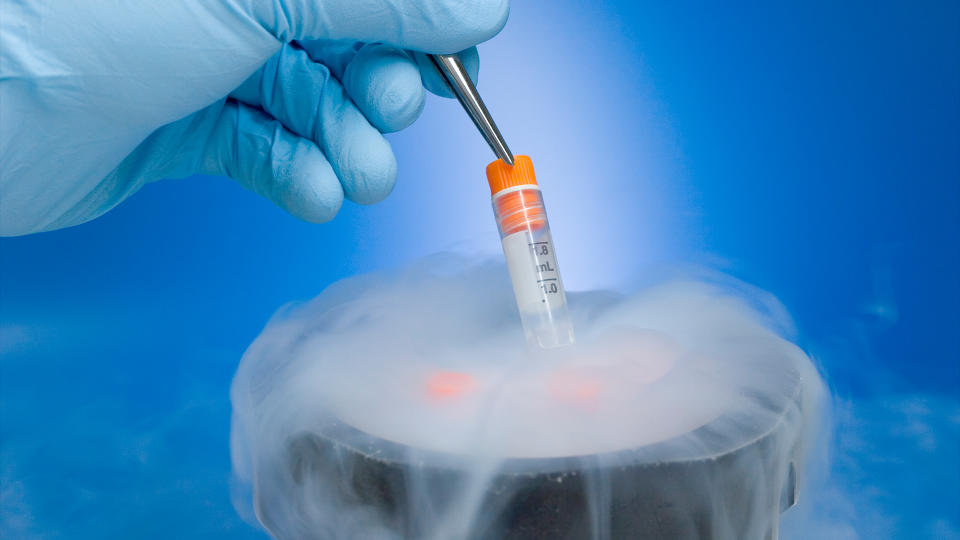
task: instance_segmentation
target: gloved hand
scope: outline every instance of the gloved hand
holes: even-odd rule
[[[379,202],[393,189],[397,163],[382,133],[403,129],[417,118],[424,104],[424,88],[447,95],[443,80],[422,54],[409,52],[451,53],[457,51],[475,76],[478,62],[474,45],[495,35],[507,20],[508,0],[165,0],[161,2],[27,2],[0,0],[0,235],[15,235],[55,229],[85,222],[109,210],[148,182],[199,173],[229,176],[298,217],[317,223],[334,217],[344,197],[361,204]]]

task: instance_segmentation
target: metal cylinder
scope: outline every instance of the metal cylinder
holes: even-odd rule
[[[452,534],[459,538],[537,540],[645,538],[679,540],[711,539],[776,540],[780,512],[795,504],[800,440],[794,415],[802,414],[798,400],[783,403],[782,415],[757,428],[738,445],[730,444],[729,450],[698,458],[650,460],[650,456],[669,455],[676,440],[607,454],[541,459],[507,459],[497,462],[491,475],[485,468],[480,486],[469,486],[477,480],[476,466],[457,456],[414,449],[372,436],[333,419],[319,433],[304,433],[291,439],[288,449],[289,470],[265,470],[260,473],[280,475],[299,484],[312,482],[328,489],[324,503],[331,515],[363,508],[367,519],[387,527],[386,538],[442,538]],[[294,509],[260,498],[254,502],[261,522],[279,538]],[[738,419],[722,417],[688,435],[700,440],[722,439],[724,426]],[[480,495],[469,512],[457,507],[473,488]],[[340,538],[338,531],[317,531],[316,538]]]

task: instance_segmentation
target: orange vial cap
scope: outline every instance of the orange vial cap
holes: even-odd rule
[[[458,397],[470,391],[475,385],[474,379],[471,375],[463,373],[447,371],[438,371],[428,378],[426,385],[427,394],[432,398],[438,399]]]
[[[516,155],[514,158],[514,165],[512,166],[499,159],[489,164],[486,169],[487,178],[491,191],[491,195],[495,195],[499,192],[507,188],[525,185],[537,185],[532,162],[529,156],[521,155]]]

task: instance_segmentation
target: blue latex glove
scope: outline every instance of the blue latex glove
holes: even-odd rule
[[[29,2],[2,0],[0,7],[0,235],[14,235],[55,229],[85,222],[109,210],[148,182],[199,173],[229,176],[298,217],[313,222],[328,221],[338,212],[344,197],[361,204],[378,202],[391,192],[396,176],[396,160],[382,133],[403,129],[416,119],[424,104],[424,87],[438,94],[447,92],[439,75],[420,52],[447,53],[459,51],[475,77],[478,62],[474,45],[495,35],[507,20],[508,0],[209,0]]]

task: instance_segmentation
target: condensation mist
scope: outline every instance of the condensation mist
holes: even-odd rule
[[[380,538],[565,538],[776,539],[780,516],[803,494],[804,458],[815,435],[823,389],[809,357],[782,336],[789,324],[777,304],[766,294],[746,287],[689,280],[661,284],[629,295],[603,291],[568,294],[577,340],[574,346],[548,352],[527,348],[505,267],[494,264],[469,264],[453,256],[428,259],[404,270],[354,277],[332,285],[313,301],[281,309],[246,352],[233,384],[232,451],[240,505],[251,504],[258,520],[276,539]]]

